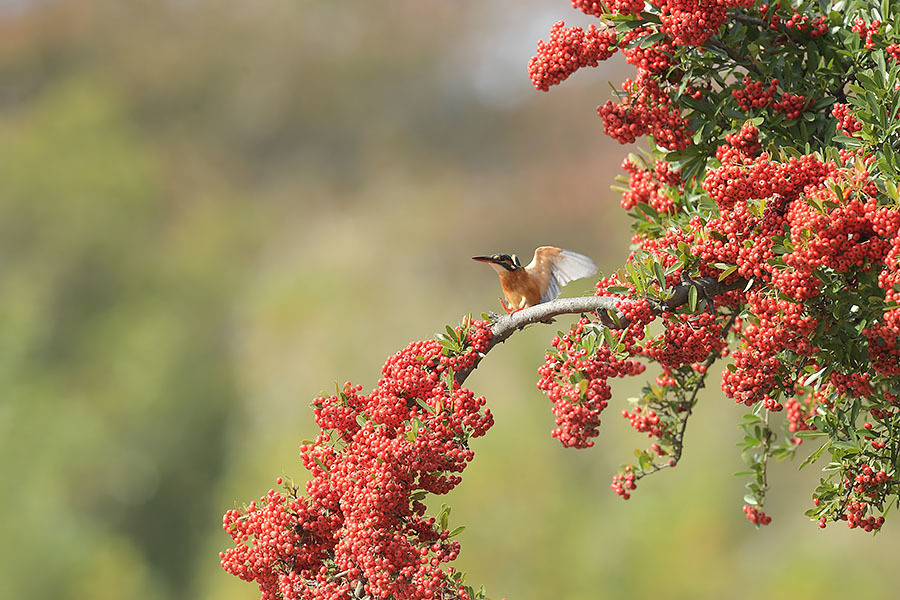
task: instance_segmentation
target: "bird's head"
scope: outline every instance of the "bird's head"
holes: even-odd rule
[[[523,268],[517,256],[514,254],[497,253],[492,255],[471,257],[474,260],[490,264],[497,272],[501,274]]]

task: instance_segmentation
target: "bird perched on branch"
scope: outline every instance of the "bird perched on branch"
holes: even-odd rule
[[[561,287],[574,280],[594,275],[597,271],[595,263],[588,257],[575,252],[550,246],[536,248],[532,262],[523,268],[516,254],[496,254],[472,257],[474,260],[490,264],[498,273],[502,289],[508,305],[501,301],[506,312],[510,313],[554,299],[560,295]]]

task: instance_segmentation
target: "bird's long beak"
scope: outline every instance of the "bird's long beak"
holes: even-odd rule
[[[491,256],[474,256],[476,257],[472,257],[472,260],[478,261],[480,262],[493,263],[494,261]]]

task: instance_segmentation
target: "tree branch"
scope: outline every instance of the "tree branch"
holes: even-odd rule
[[[581,314],[602,311],[616,311],[619,321],[619,326],[606,315],[601,315],[601,321],[610,328],[627,327],[628,321],[618,309],[618,305],[625,303],[636,303],[637,299],[620,296],[586,296],[588,297],[559,298],[517,311],[511,314],[500,317],[492,326],[492,338],[482,357],[497,345],[504,342],[515,332],[535,323],[552,323],[554,317],[569,314]],[[651,300],[651,310],[657,314],[673,310],[687,303],[689,298],[689,290],[692,286],[697,288],[699,298],[711,303],[715,295],[744,287],[747,282],[741,278],[727,285],[712,277],[701,277],[696,279],[688,279],[673,287],[673,294],[662,304]],[[478,366],[481,358],[476,363],[455,373],[453,379],[460,386]]]

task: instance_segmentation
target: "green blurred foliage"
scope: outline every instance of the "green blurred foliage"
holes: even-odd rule
[[[547,0],[440,3],[288,1],[63,0],[0,5],[0,137],[0,469],[5,484],[0,499],[0,598],[255,598],[256,590],[219,569],[217,553],[229,540],[219,527],[224,510],[263,494],[280,474],[303,479],[296,446],[314,433],[309,401],[347,378],[371,387],[386,355],[471,313],[497,309],[500,291],[492,271],[469,261],[471,255],[557,243],[595,256],[607,274],[627,256],[628,224],[609,188],[624,150],[603,137],[592,107],[607,98],[602,80],[622,78],[608,71],[581,74],[549,96],[532,91],[524,69],[535,43],[556,18],[578,19],[567,3]],[[868,598],[890,598],[900,579],[892,565],[900,540],[891,528],[874,538],[831,527],[822,533],[801,515],[809,499],[797,496],[816,475],[785,464],[773,474],[773,525],[759,533],[746,523],[740,510],[737,410],[711,388],[690,427],[687,456],[677,470],[652,478],[625,504],[607,490],[611,474],[640,441],[616,415],[640,382],[621,384],[597,447],[585,452],[565,450],[549,437],[553,415],[533,382],[553,328],[533,328],[495,351],[468,383],[487,398],[498,423],[475,447],[478,457],[451,498],[454,524],[467,524],[458,566],[496,597],[521,598],[839,598],[864,590]],[[565,292],[585,293],[591,284],[582,281]]]

